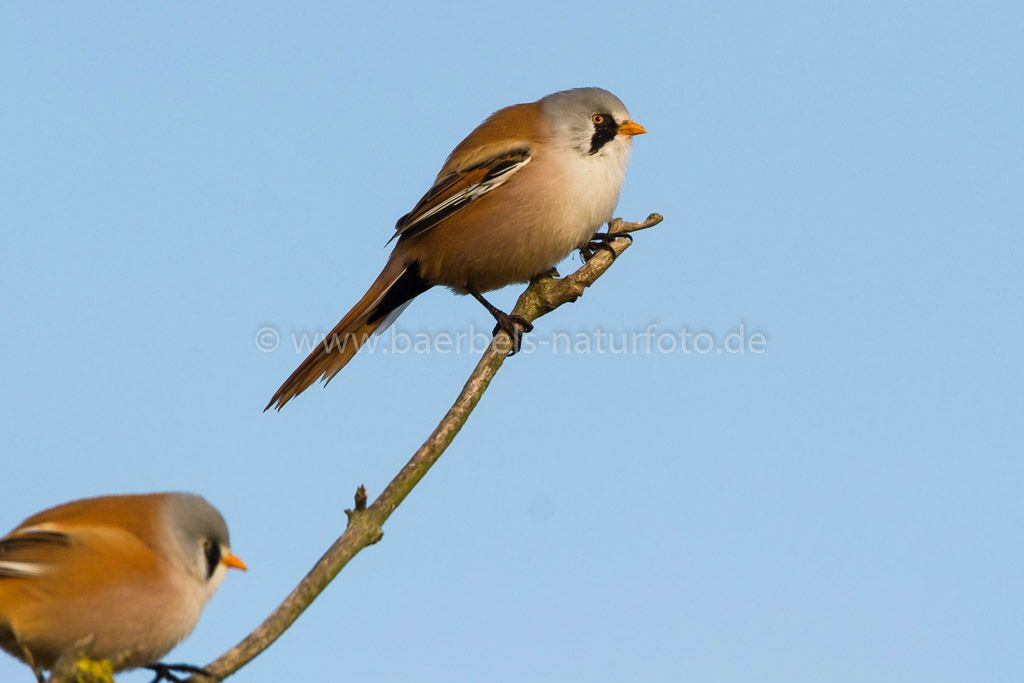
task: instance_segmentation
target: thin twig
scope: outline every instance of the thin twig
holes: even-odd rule
[[[346,529],[283,602],[251,633],[235,646],[205,668],[218,679],[227,678],[253,659],[280,637],[361,549],[378,542],[383,535],[383,524],[446,450],[466,421],[511,350],[511,336],[501,331],[487,348],[453,405],[428,438],[370,506],[366,508],[366,491],[361,485],[357,491],[353,510],[345,510],[349,520]],[[663,220],[660,214],[651,214],[645,221],[634,223],[613,219],[608,226],[608,234],[624,236],[608,243],[610,250],[599,250],[575,272],[561,279],[547,274],[535,278],[517,301],[513,313],[531,322],[564,304],[578,299],[587,287],[593,284],[632,243],[629,233],[653,227]],[[207,683],[208,678],[198,674],[188,678],[187,683]]]

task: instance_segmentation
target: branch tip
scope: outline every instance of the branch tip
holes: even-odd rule
[[[613,218],[609,223],[608,232],[611,234],[625,234],[653,227],[663,221],[664,217],[658,213],[651,213],[647,218],[639,222],[632,222],[626,221],[620,218]]]

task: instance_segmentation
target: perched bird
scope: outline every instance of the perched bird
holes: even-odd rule
[[[356,304],[278,389],[267,406],[280,408],[319,378],[330,381],[350,360],[370,335],[387,327],[414,297],[439,284],[459,293],[473,295],[496,319],[498,328],[508,331],[517,345],[520,334],[531,329],[527,321],[500,311],[481,294],[546,273],[572,251],[590,244],[598,228],[610,219],[618,200],[633,136],[647,132],[643,126],[631,120],[627,109],[615,95],[601,88],[589,87],[557,92],[532,103],[514,105],[495,112],[453,149],[432,186],[411,211],[398,220],[393,238],[398,240],[382,272]]]
[[[178,667],[155,663],[193,630],[204,606],[224,578],[227,568],[247,569],[244,563],[230,551],[228,529],[220,513],[201,497],[183,493],[109,496],[78,500],[45,510],[29,518],[0,540],[0,648],[30,665],[41,682],[43,670],[51,669],[63,653],[81,647],[90,658],[111,660],[117,670],[146,666],[158,670]]]

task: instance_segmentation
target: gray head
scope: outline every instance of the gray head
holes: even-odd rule
[[[168,493],[166,497],[166,511],[169,525],[177,546],[176,559],[183,564],[186,570],[198,580],[207,584],[211,594],[221,582],[228,567],[245,568],[244,564],[231,553],[228,528],[221,514],[202,497],[185,493]]]
[[[556,142],[564,142],[585,156],[602,156],[610,153],[627,152],[632,136],[646,132],[643,126],[632,121],[628,111],[620,99],[607,90],[595,87],[584,87],[554,93],[539,100],[541,108],[552,127]]]

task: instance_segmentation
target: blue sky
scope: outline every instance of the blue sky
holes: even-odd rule
[[[481,681],[901,681],[1009,680],[1020,673],[1022,478],[1022,145],[1021,8],[1015,3],[595,3],[287,4],[8,4],[0,11],[1,265],[0,527],[63,500],[104,493],[180,489],[203,493],[223,511],[250,573],[230,576],[194,633],[169,660],[207,662],[256,625],[340,533],[357,484],[377,493],[445,412],[476,360],[474,353],[362,353],[327,389],[313,388],[277,415],[260,410],[300,359],[290,340],[331,327],[380,270],[393,221],[415,204],[453,145],[493,109],[569,87],[598,84],[616,92],[651,133],[638,139],[617,213],[629,218],[666,215],[581,301],[539,321],[535,335],[691,331],[721,340],[739,327],[766,335],[764,352],[523,353],[506,364],[459,439],[388,524],[383,542],[365,551],[284,638],[243,672],[240,680]],[[434,290],[414,303],[397,325],[407,335],[489,329],[488,315],[469,299]],[[14,660],[3,657],[0,680],[32,680]],[[259,348],[263,327],[280,335],[275,350]],[[517,293],[509,288],[494,299],[508,306]]]

